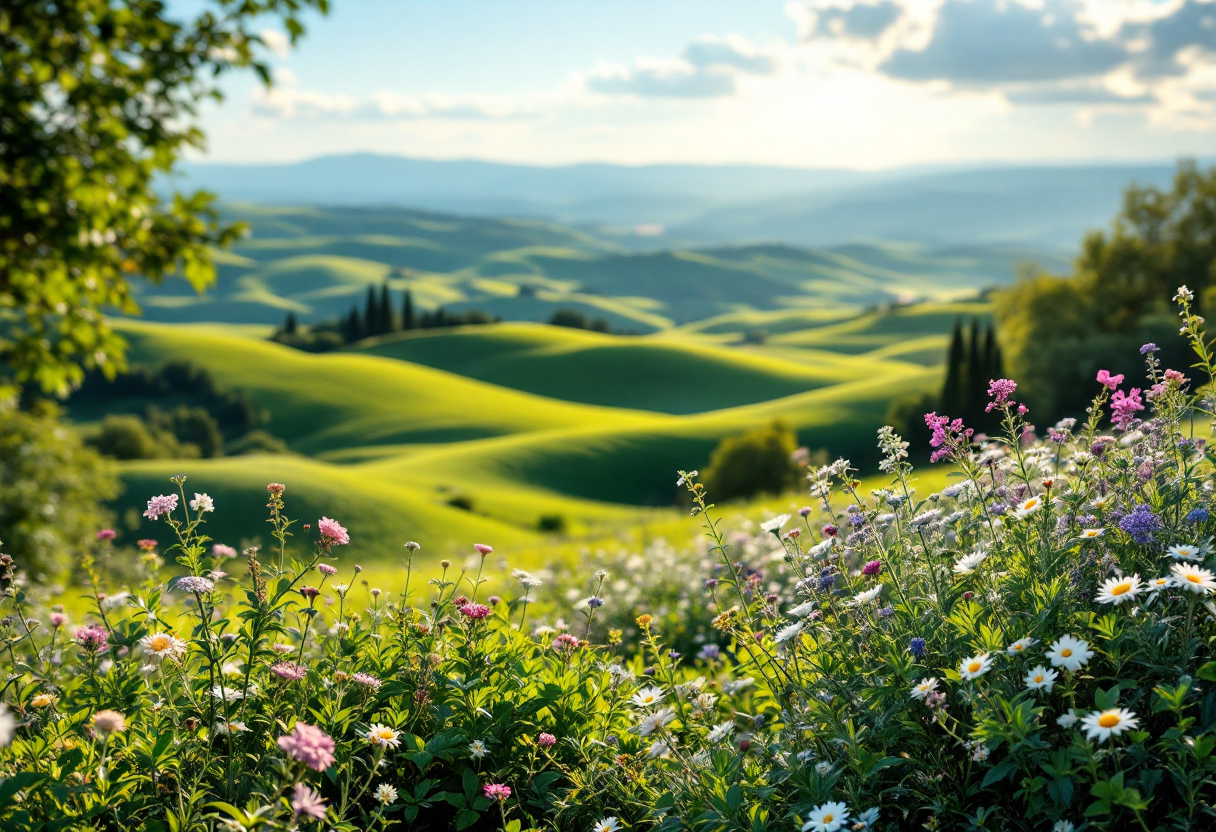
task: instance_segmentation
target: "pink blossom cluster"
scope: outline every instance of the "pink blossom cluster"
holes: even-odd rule
[[[334,750],[335,746],[334,740],[321,729],[307,723],[297,722],[292,733],[278,738],[277,745],[293,759],[302,762],[314,771],[323,771],[335,762]]]
[[[935,449],[930,456],[931,462],[936,462],[953,457],[961,447],[967,444],[974,433],[973,429],[965,428],[961,419],[952,420],[946,415],[939,416],[934,412],[924,414],[925,422],[932,432],[930,446]]]
[[[97,625],[78,628],[74,635],[77,642],[83,649],[89,652],[102,652],[108,647],[108,632],[103,628]]]
[[[322,517],[317,524],[321,537],[321,544],[327,547],[334,545],[344,545],[350,543],[350,538],[347,529],[336,521],[327,517]]]
[[[491,612],[491,608],[485,605],[476,603],[470,603],[459,607],[459,612],[466,617],[475,620],[482,620],[489,616]]]

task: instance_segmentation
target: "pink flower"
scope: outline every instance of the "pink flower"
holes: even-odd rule
[[[238,553],[235,548],[227,545],[217,543],[212,546],[212,554],[217,557],[232,558],[237,557]]]
[[[362,672],[356,672],[351,677],[352,681],[378,690],[382,686],[382,681],[373,675]]]
[[[317,571],[324,575],[331,576],[337,573],[337,569],[329,564],[322,563],[316,566]]]
[[[557,741],[555,736],[549,733],[543,732],[539,734],[537,741],[537,746],[544,748],[548,748],[554,746]]]
[[[947,415],[938,416],[936,412],[926,413],[924,417],[926,425],[932,432],[930,446],[935,449],[931,455],[930,461],[936,463],[944,459],[960,457],[970,442],[970,438],[975,433],[973,429],[965,428],[961,419],[952,420]]]
[[[567,633],[559,634],[554,640],[552,644],[553,648],[559,652],[572,652],[579,647],[579,641],[577,637]]]
[[[66,615],[59,612],[51,613],[50,622],[53,628],[58,629],[66,623],[67,619]]]
[[[291,757],[316,771],[323,771],[335,762],[334,752],[335,747],[334,740],[317,727],[301,722],[296,722],[292,734],[277,738],[277,742],[280,748]]]
[[[89,652],[102,652],[108,647],[108,634],[106,630],[96,624],[88,627],[81,627],[76,630],[74,636],[80,647]]]
[[[283,661],[275,664],[270,667],[270,671],[281,678],[291,681],[296,681],[304,679],[307,675],[307,667],[290,661]]]
[[[1113,391],[1124,381],[1124,374],[1111,375],[1106,369],[1100,369],[1097,374],[1096,380],[1108,388]]]
[[[304,586],[299,591],[302,596],[311,600],[315,598],[320,594],[317,588],[309,586]]]
[[[294,795],[291,803],[294,815],[297,820],[303,816],[307,816],[319,820],[324,819],[326,812],[326,805],[320,794],[303,783],[297,783],[294,788]]]
[[[151,520],[155,520],[163,514],[170,514],[177,508],[178,502],[178,496],[174,494],[168,495],[159,495],[152,498],[148,501],[146,510],[143,515]]]
[[[100,541],[106,542],[111,541],[116,537],[115,531],[111,529],[101,529],[96,534],[96,538]]]
[[[502,784],[495,784],[492,783],[483,785],[483,791],[486,797],[498,801],[504,801],[511,796],[512,791],[510,787]]]
[[[322,544],[326,546],[348,544],[350,540],[347,530],[335,520],[326,517],[322,517],[317,524],[321,537]]]
[[[141,539],[136,542],[139,548],[144,551],[151,551],[157,548],[157,541],[152,539]]]
[[[268,492],[273,496],[279,496],[283,494],[285,490],[285,485],[277,483],[272,483],[267,486]]]
[[[1140,397],[1140,389],[1134,387],[1127,396],[1121,391],[1117,391],[1113,394],[1110,405],[1112,412],[1112,421],[1124,430],[1128,429],[1135,418],[1135,413],[1144,410],[1144,404]]]
[[[1167,369],[1164,374],[1164,377],[1167,382],[1176,382],[1181,384],[1190,380],[1181,372],[1171,369]]]
[[[483,557],[493,552],[493,548],[491,546],[484,544],[478,543],[473,546]]]
[[[881,570],[881,563],[878,559],[873,561],[867,562],[863,568],[863,574],[868,577],[877,576]]]
[[[490,607],[482,604],[472,603],[459,607],[459,612],[470,619],[477,620],[481,620],[489,616],[491,612]]]

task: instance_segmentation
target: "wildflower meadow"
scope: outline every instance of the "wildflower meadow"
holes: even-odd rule
[[[383,830],[793,830],[828,832],[845,829],[1198,830],[1216,826],[1216,606],[1213,602],[1213,454],[1203,438],[1216,418],[1211,389],[1213,355],[1185,287],[1175,297],[1198,362],[1185,370],[1160,366],[1155,344],[1144,344],[1145,382],[1101,372],[1087,418],[1036,429],[1012,379],[992,380],[988,408],[1004,418],[1001,436],[982,436],[947,414],[927,413],[934,463],[952,466],[953,481],[938,493],[918,494],[907,443],[888,427],[877,436],[889,485],[862,495],[853,466],[843,458],[810,474],[806,508],[767,520],[758,536],[727,530],[695,471],[678,474],[708,538],[704,556],[663,555],[662,610],[641,610],[649,596],[609,570],[585,576],[583,596],[542,602],[542,578],[517,570],[505,586],[482,574],[492,544],[475,544],[473,570],[420,569],[426,545],[404,543],[394,586],[368,587],[355,563],[359,532],[325,516],[306,525],[289,518],[290,487],[268,485],[266,515],[274,545],[238,553],[207,538],[207,517],[224,509],[183,476],[146,506],[171,546],[145,541],[137,581],[125,588],[107,583],[110,533],[102,529],[80,585],[55,594],[26,580],[20,563],[0,557],[4,679],[0,712],[0,828],[7,830]],[[646,583],[645,556],[620,564]]]

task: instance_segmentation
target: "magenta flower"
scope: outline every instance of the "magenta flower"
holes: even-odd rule
[[[78,645],[88,652],[102,652],[108,647],[108,632],[103,628],[96,625],[78,628],[74,635]]]
[[[294,795],[291,804],[296,820],[304,816],[319,820],[324,819],[327,810],[326,805],[320,794],[303,783],[297,783],[294,788]]]
[[[510,787],[502,784],[495,784],[492,783],[483,785],[483,791],[486,797],[498,801],[504,801],[511,796],[512,791]]]
[[[462,606],[458,608],[460,613],[469,618],[475,620],[481,620],[489,616],[491,612],[491,608],[483,604],[471,603]]]
[[[485,544],[478,543],[473,546],[478,553],[482,555],[483,557],[493,552],[493,548],[490,546]]]
[[[1002,408],[1008,405],[1010,398],[1015,391],[1017,386],[1015,381],[1008,379],[990,380],[988,395],[993,399],[987,406],[985,412],[990,412],[996,408]]]
[[[318,529],[321,535],[321,541],[324,546],[341,545],[349,544],[350,539],[347,529],[336,521],[326,517],[322,517],[318,522]]]
[[[1096,380],[1110,390],[1114,390],[1124,381],[1124,374],[1111,375],[1108,370],[1100,369],[1097,374]]]
[[[974,432],[973,428],[965,428],[961,419],[952,420],[947,415],[938,416],[935,412],[924,414],[925,422],[932,432],[930,446],[935,449],[931,455],[930,461],[935,463],[947,458],[957,458],[962,455],[965,447],[970,444],[970,439]]]
[[[873,560],[865,564],[863,568],[863,575],[870,577],[878,575],[881,570],[881,562],[878,560]]]
[[[317,727],[301,722],[296,722],[292,734],[277,738],[277,742],[280,748],[291,757],[316,771],[323,771],[335,762],[334,751],[335,747],[334,740]]]
[[[116,532],[111,529],[101,529],[96,534],[96,538],[100,541],[106,542],[111,541],[116,537]]]
[[[555,736],[549,733],[543,732],[538,735],[537,742],[538,747],[549,748],[555,745],[557,741]]]
[[[174,494],[168,495],[159,495],[152,498],[148,501],[146,510],[142,515],[152,520],[156,520],[159,516],[173,512],[177,508],[178,502],[178,496]]]
[[[270,667],[270,671],[281,678],[291,681],[298,681],[304,679],[307,675],[307,667],[290,661],[283,661],[275,664]]]
[[[1127,396],[1121,391],[1117,391],[1113,394],[1110,405],[1112,412],[1112,421],[1122,429],[1127,430],[1135,419],[1135,413],[1144,410],[1144,405],[1140,395],[1140,389],[1134,387]]]

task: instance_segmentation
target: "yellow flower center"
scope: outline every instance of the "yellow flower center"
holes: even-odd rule
[[[1044,678],[1043,674],[1039,674],[1034,677],[1034,681],[1035,683],[1039,683],[1043,682]]]
[[[1200,583],[1201,580],[1199,576],[1195,574],[1189,574],[1185,577],[1189,582],[1196,583]]]
[[[981,662],[974,661],[969,664],[968,668],[969,672],[973,673],[979,671],[982,666]]]
[[[834,814],[825,814],[822,819],[822,823],[827,824],[833,822],[834,818]]]
[[[1117,596],[1125,594],[1130,591],[1131,587],[1130,582],[1125,582],[1115,586],[1111,591],[1111,595]]]
[[[1069,648],[1063,648],[1060,652],[1061,657],[1067,658],[1072,656],[1072,650]]]
[[[162,634],[157,634],[152,639],[150,643],[153,650],[158,651],[162,651],[168,649],[171,644],[169,636]]]
[[[1103,728],[1110,728],[1119,724],[1120,720],[1118,714],[1106,713],[1099,716],[1098,724]]]

